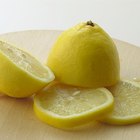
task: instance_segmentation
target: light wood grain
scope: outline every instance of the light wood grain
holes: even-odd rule
[[[32,98],[26,99],[15,99],[5,96],[0,95],[0,140],[133,140],[139,140],[140,138],[139,131],[140,133],[140,124],[131,125],[127,126],[113,126],[99,123],[93,124],[87,125],[89,126],[82,129],[67,131],[60,130],[52,127],[39,121],[34,114],[32,107]],[[60,33],[60,31],[51,31],[45,30],[47,31],[26,31],[1,35],[0,38],[8,41],[20,47],[24,48],[37,57],[40,61],[45,62],[48,52],[55,40]],[[126,78],[140,77],[140,48],[135,46],[118,40],[114,40],[117,46],[119,52],[121,64],[121,77]]]

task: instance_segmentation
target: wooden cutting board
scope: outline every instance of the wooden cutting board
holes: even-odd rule
[[[76,130],[66,131],[54,128],[48,125],[43,123],[37,119],[33,111],[32,106],[33,103],[31,98],[25,99],[16,99],[5,96],[0,96],[0,140],[133,140],[139,140],[140,138],[139,131],[140,133],[140,124],[136,124],[127,126],[115,126],[98,123],[94,124],[91,124],[86,127],[82,129]],[[39,31],[35,31],[27,31],[12,33],[5,34],[0,36],[0,39],[3,39],[9,41],[14,44],[20,47],[24,48],[37,57],[40,61],[45,62],[49,50],[55,40],[62,31],[53,31],[45,30]],[[140,48],[128,43],[117,40],[114,40],[117,46],[119,52],[121,65],[121,77],[125,78],[129,78],[140,77]]]

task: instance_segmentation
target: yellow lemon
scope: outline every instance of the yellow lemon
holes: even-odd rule
[[[90,22],[81,23],[63,32],[58,38],[50,52],[48,58],[47,65],[51,68],[55,75],[57,80],[58,80],[63,83],[76,86],[87,87],[95,87],[93,88],[109,86],[116,84],[119,80],[120,76],[120,68],[118,52],[114,43],[110,36],[99,26],[96,24],[89,21]]]
[[[127,80],[122,80],[116,85],[110,88],[110,90],[112,93],[114,97],[114,107],[113,111],[101,119],[101,121],[111,124],[123,125],[132,124],[138,122],[140,122],[140,84],[136,82]]]
[[[72,87],[70,86],[57,83],[53,83],[55,84],[50,85],[45,89],[36,94],[34,98],[34,109],[35,113],[39,119],[46,123],[55,127],[64,129],[71,128],[82,125],[89,122],[94,120],[99,116],[103,114],[107,113],[112,110],[114,100],[112,95],[107,89],[103,88],[94,89],[90,88],[82,88]]]
[[[2,41],[0,41],[0,91],[10,96],[15,97],[21,98],[22,97],[26,97],[31,95],[42,88],[54,79],[54,75],[48,67],[43,65],[37,60],[29,54],[26,52],[18,48],[17,48],[10,44],[6,42]]]

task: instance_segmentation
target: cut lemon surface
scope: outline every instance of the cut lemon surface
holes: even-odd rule
[[[17,48],[10,44],[4,41],[0,41],[0,86],[0,91],[8,95],[13,97],[17,97],[21,98],[22,97],[26,97],[31,95],[35,92],[39,90],[45,86],[46,84],[50,82],[54,79],[54,75],[49,68],[43,65],[37,60],[29,54],[26,52],[18,48]]]
[[[66,128],[70,128],[85,124],[86,123],[92,121],[98,116],[105,113],[110,111],[112,109],[113,105],[113,97],[112,95],[107,89],[103,88],[94,89],[84,88],[71,87],[71,86],[64,85],[57,83],[50,85],[45,89],[44,89],[34,96],[34,109],[35,113],[39,119],[55,127],[64,129]]]
[[[127,80],[122,80],[116,85],[110,88],[110,90],[112,93],[114,97],[114,110],[110,113],[104,118],[101,119],[101,121],[111,124],[116,124],[120,125],[136,123],[136,122],[140,122],[140,84],[136,82]]]

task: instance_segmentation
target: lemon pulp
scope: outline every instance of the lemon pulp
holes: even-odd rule
[[[9,45],[8,46],[6,42],[1,42],[0,40],[0,51],[1,51],[12,61],[17,65],[24,70],[25,70],[31,74],[33,74],[40,78],[43,78],[48,76],[48,71],[45,71],[47,70],[43,67],[42,66],[40,62],[39,62],[33,57],[24,51],[24,52],[21,50],[17,48],[13,47]]]

